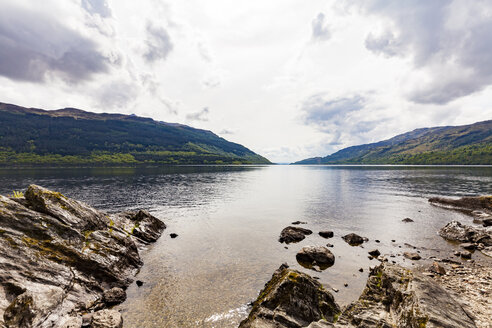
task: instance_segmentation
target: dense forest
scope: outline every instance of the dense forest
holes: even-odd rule
[[[230,142],[209,131],[197,129],[184,125],[160,122],[131,115],[111,114],[97,114],[70,108],[53,111],[47,111],[0,103],[0,166],[67,165],[126,165],[149,164],[266,164],[270,163],[267,159],[238,144]]]
[[[492,165],[492,121],[485,121],[469,125],[439,127],[419,129],[397,136],[393,138],[375,143],[349,147],[325,157],[312,158],[297,162],[294,164],[404,164],[427,165]]]

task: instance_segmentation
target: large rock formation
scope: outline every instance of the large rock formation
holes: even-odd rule
[[[485,255],[492,257],[492,231],[490,227],[484,228],[480,228],[464,225],[457,221],[450,221],[447,225],[440,229],[439,234],[442,237],[448,240],[462,243],[463,248],[471,250],[476,249],[480,251]]]
[[[11,198],[0,196],[0,317],[0,326],[13,327],[58,327],[64,322],[76,323],[80,321],[76,314],[103,309],[107,306],[103,296],[103,292],[115,287],[125,288],[132,282],[131,278],[143,264],[138,253],[139,246],[155,241],[165,228],[165,224],[145,211],[107,214],[63,195],[32,184],[25,193],[25,197]]]
[[[386,328],[397,327],[407,327],[418,328],[423,327],[470,328],[475,327],[473,320],[469,317],[460,304],[446,291],[431,279],[408,269],[395,265],[384,263],[371,271],[365,288],[358,300],[345,308],[335,327],[365,327],[370,328],[382,327]]]
[[[484,226],[489,226],[490,221],[492,218],[492,196],[478,196],[476,197],[465,197],[457,199],[450,198],[436,197],[430,198],[429,201],[431,204],[451,209],[459,210],[466,213],[479,218],[478,222],[482,221]]]
[[[240,328],[253,327],[257,328],[264,327],[288,328],[297,327],[320,328],[325,327],[390,328],[401,327],[420,328],[424,327],[469,328],[475,327],[474,323],[459,303],[447,292],[435,282],[429,278],[410,270],[399,266],[385,263],[371,270],[366,286],[359,299],[345,308],[339,316],[338,308],[331,295],[323,290],[321,286],[308,276],[282,267],[274,274],[271,281],[267,284],[254,305],[249,317],[241,323]],[[323,307],[318,305],[326,303]]]
[[[479,196],[475,197],[465,197],[458,199],[449,198],[441,197],[433,197],[429,199],[429,203],[430,202],[434,204],[443,205],[451,207],[464,209],[471,210],[479,210],[492,211],[492,196]]]
[[[296,328],[305,327],[311,323],[323,319],[331,321],[340,313],[340,308],[335,302],[333,296],[327,291],[323,287],[319,282],[307,275],[298,271],[288,269],[287,265],[282,265],[273,275],[271,280],[267,283],[257,299],[254,303],[248,318],[241,322],[239,328],[276,328],[283,327]]]
[[[478,228],[470,226],[464,225],[457,221],[451,221],[442,228],[440,229],[439,234],[442,237],[448,240],[454,241],[458,241],[463,243],[467,243],[482,244],[485,246],[492,246],[492,231],[488,230],[484,228]]]

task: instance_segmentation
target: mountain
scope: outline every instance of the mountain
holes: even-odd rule
[[[0,166],[67,165],[125,165],[148,164],[270,164],[268,160],[239,144],[230,142],[206,130],[197,129],[181,124],[158,122],[148,118],[144,118],[133,115],[113,114],[99,114],[71,108],[48,111],[34,108],[26,108],[10,104],[0,103]]]
[[[460,126],[449,126],[417,129],[380,142],[349,147],[322,158],[320,157],[306,159],[293,164],[421,164],[452,165],[492,164],[492,120]]]

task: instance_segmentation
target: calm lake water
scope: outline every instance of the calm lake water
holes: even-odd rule
[[[470,224],[472,219],[458,212],[446,210],[430,205],[426,200],[431,196],[460,196],[492,193],[492,167],[481,167],[313,166],[250,166],[216,167],[173,167],[149,169],[82,169],[0,170],[0,193],[5,194],[24,189],[32,183],[56,190],[104,210],[147,209],[166,223],[168,227],[161,239],[142,253],[145,264],[137,278],[145,282],[142,287],[129,286],[128,300],[119,307],[124,314],[126,327],[235,327],[248,313],[247,304],[254,299],[274,270],[283,262],[319,278],[326,287],[340,289],[334,296],[343,305],[357,298],[365,284],[368,267],[378,262],[367,257],[367,250],[378,248],[382,254],[395,254],[394,260],[411,266],[397,254],[413,248],[405,243],[426,248],[421,250],[422,256],[437,255],[448,256],[456,246],[446,242],[436,234],[439,228],[454,219]],[[334,244],[331,249],[336,257],[335,265],[320,273],[300,267],[295,261],[295,254],[302,246]],[[296,219],[308,222],[305,226],[315,232],[299,244],[290,244],[287,249],[277,241],[280,231]],[[368,237],[370,241],[361,247],[350,247],[339,237],[351,232]],[[333,230],[336,236],[325,240],[316,233],[321,230]],[[411,217],[415,223],[405,223],[400,220]],[[171,232],[179,234],[174,240],[168,236]]]

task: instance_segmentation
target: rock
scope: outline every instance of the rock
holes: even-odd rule
[[[420,260],[421,258],[421,257],[418,253],[412,252],[405,252],[404,251],[403,256],[411,260]]]
[[[92,321],[91,328],[123,328],[123,320],[121,315],[118,311],[114,310],[108,310],[104,310],[98,311],[94,313]]]
[[[321,237],[326,238],[332,238],[334,235],[333,231],[320,231],[319,234]]]
[[[65,320],[58,328],[81,328],[82,326],[82,317],[78,316],[76,317],[70,317]]]
[[[82,326],[85,327],[89,327],[91,325],[93,316],[93,313],[87,313],[82,315]]]
[[[139,280],[136,280],[136,284],[139,288],[140,287],[144,284],[143,281]]]
[[[437,262],[433,262],[432,266],[429,269],[430,271],[441,275],[445,275],[446,274],[446,270],[438,263]]]
[[[401,221],[407,223],[413,222],[415,221],[410,218],[405,218]]]
[[[473,250],[477,248],[477,245],[472,243],[463,243],[459,245],[461,246],[459,247],[461,247],[467,250]]]
[[[483,219],[482,222],[483,226],[486,227],[492,226],[492,218],[486,218],[488,219]]]
[[[364,270],[365,269],[361,268],[360,267],[359,272],[363,272]]]
[[[307,328],[319,328],[334,327],[332,323],[328,323],[328,322],[324,320],[319,320],[321,321],[314,322],[310,324]]]
[[[358,327],[371,328],[382,327],[386,328],[397,327],[423,327],[470,328],[474,328],[475,324],[465,312],[460,304],[445,290],[430,278],[397,265],[385,263],[375,268],[371,271],[365,288],[358,300],[345,308],[334,327]]]
[[[376,239],[375,242],[377,243],[381,243],[379,242],[381,241]]]
[[[335,261],[335,256],[326,247],[322,246],[306,246],[301,249],[296,255],[297,261],[302,265],[306,267],[311,268],[316,265],[319,266],[322,270],[327,268],[333,265]]]
[[[344,283],[344,287],[348,287],[348,283]]]
[[[151,243],[156,241],[161,235],[166,226],[163,222],[153,216],[147,211],[141,210],[137,212],[124,212],[119,215],[125,216],[134,224],[132,228],[132,235],[142,241],[146,243]]]
[[[298,227],[294,227],[290,226],[285,228],[281,231],[281,233],[279,238],[279,242],[289,244],[289,243],[298,242],[304,239],[306,235],[308,235],[313,234],[311,230]]]
[[[380,253],[378,249],[376,249],[369,251],[368,254],[374,257],[378,257],[380,254]]]
[[[171,232],[170,237],[174,239],[174,238],[178,237],[178,234],[174,233],[172,233]]]
[[[354,233],[350,233],[342,237],[348,244],[352,246],[356,246],[361,245],[365,240],[366,239]]]
[[[429,202],[435,205],[440,205],[457,209],[468,210],[471,212],[478,210],[488,213],[492,210],[492,196],[480,196],[476,197],[464,197],[459,199],[455,199],[438,197],[429,198]]]
[[[11,199],[0,195],[0,317],[4,317],[6,327],[57,327],[70,316],[74,317],[106,306],[101,302],[104,290],[115,287],[124,288],[132,282],[131,278],[143,264],[138,251],[141,246],[156,239],[166,225],[145,211],[110,214],[99,211],[85,204],[39,186],[31,185],[25,193],[26,198]],[[0,327],[4,326],[0,319]]]
[[[5,310],[3,317],[5,323],[7,327],[17,327],[26,328],[40,325],[43,322],[47,320],[50,315],[52,310],[59,306],[63,299],[65,293],[61,288],[53,286],[46,288],[42,293],[38,293],[30,291],[25,292],[16,297],[12,302]]]
[[[334,245],[329,243],[327,243],[326,246],[332,248],[330,247],[334,247]]]
[[[468,251],[464,251],[460,253],[461,258],[466,259],[471,259],[472,257],[472,253]]]
[[[296,225],[303,224],[307,224],[307,222],[301,221],[295,221],[290,224]]]
[[[464,243],[474,243],[476,244],[481,243],[487,246],[492,246],[492,232],[482,228],[478,228],[464,225],[457,221],[450,221],[447,225],[440,229],[439,234],[442,237],[448,240],[454,241],[458,241]]]
[[[103,298],[105,303],[109,305],[113,305],[121,303],[126,300],[126,292],[121,288],[117,287],[113,287],[113,288],[104,291],[103,294]]]
[[[335,317],[340,313],[340,308],[336,303],[332,294],[325,290],[319,282],[307,275],[298,271],[292,270],[281,266],[273,275],[271,279],[260,293],[258,299],[254,302],[250,313],[248,317],[240,323],[239,328],[260,328],[305,327],[312,323],[324,319],[332,323]]]
[[[485,255],[489,257],[492,257],[492,246],[489,246],[482,248],[480,251]]]
[[[64,224],[79,230],[90,230],[105,229],[109,223],[108,217],[102,213],[83,203],[69,198],[61,194],[36,185],[30,185],[25,193],[25,198],[29,208],[36,211],[52,216]]]

